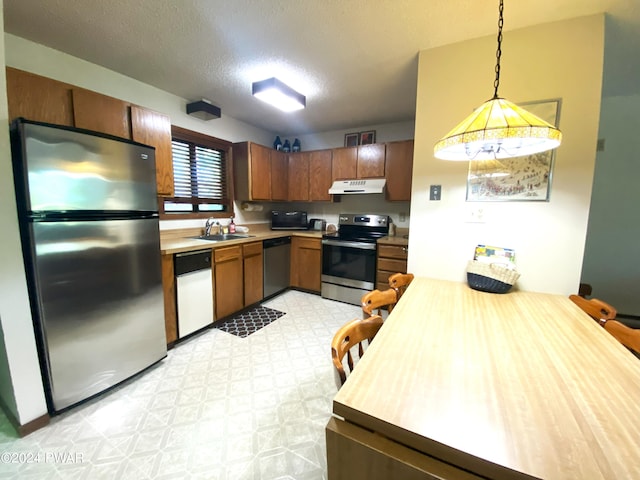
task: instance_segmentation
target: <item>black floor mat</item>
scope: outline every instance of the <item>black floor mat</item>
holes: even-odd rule
[[[286,313],[277,310],[262,306],[258,306],[249,310],[236,315],[215,328],[243,338],[248,336],[276,320]]]

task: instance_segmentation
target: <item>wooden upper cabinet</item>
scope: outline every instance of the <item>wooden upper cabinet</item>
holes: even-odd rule
[[[414,144],[413,139],[404,141],[392,142],[386,143],[386,199],[390,201],[411,201],[411,195]]]
[[[9,120],[21,117],[31,120],[61,125],[74,126],[71,86],[61,82],[10,67],[6,67],[7,96]]]
[[[371,144],[369,145],[362,145],[357,147],[358,152],[357,159],[357,178],[381,178],[385,176],[385,144]]]
[[[288,184],[289,169],[288,156],[285,152],[273,150],[270,151],[271,173],[271,199],[276,200],[285,201],[289,199]]]
[[[271,172],[270,149],[258,144],[250,143],[250,176],[249,180],[250,184],[251,196],[250,200],[271,200]]]
[[[305,152],[300,152],[289,155],[289,171],[288,182],[289,200],[294,201],[309,201],[309,153]]]
[[[332,150],[318,150],[309,153],[309,201],[331,201],[331,196],[328,191],[332,183]]]
[[[358,147],[346,147],[342,148],[337,148],[333,150],[332,165],[332,180],[352,179],[357,178],[357,169]]]
[[[72,90],[74,120],[77,127],[112,135],[123,138],[131,139],[131,129],[128,110],[129,104],[121,100],[91,91],[75,87]]]
[[[173,197],[174,183],[172,159],[171,128],[170,118],[166,115],[137,106],[131,105],[131,119],[132,139],[137,142],[155,147],[155,155],[157,186],[157,192],[159,196]]]

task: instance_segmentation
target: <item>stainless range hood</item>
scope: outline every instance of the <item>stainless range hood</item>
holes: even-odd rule
[[[375,179],[340,180],[335,180],[328,192],[330,194],[376,194],[383,193],[386,180],[383,178]]]

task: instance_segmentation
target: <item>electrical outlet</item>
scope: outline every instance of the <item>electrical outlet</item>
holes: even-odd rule
[[[399,221],[401,222],[405,222],[406,220],[406,213],[404,212],[400,212],[399,215]]]
[[[429,199],[438,201],[441,200],[441,185],[431,185],[430,188],[430,194]]]
[[[477,207],[475,206],[468,209],[467,213],[467,217],[465,221],[467,223],[485,223],[485,219],[486,213],[483,207]]]

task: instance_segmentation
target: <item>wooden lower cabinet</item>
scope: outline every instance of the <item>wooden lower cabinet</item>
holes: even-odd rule
[[[243,254],[244,294],[244,307],[260,302],[263,298],[263,246],[262,241],[242,245]]]
[[[292,237],[291,252],[291,267],[290,274],[291,286],[314,292],[320,292],[321,286],[322,252],[320,239],[299,237]]]
[[[244,305],[244,299],[243,292],[244,288],[243,275],[243,264],[242,247],[240,245],[214,249],[215,313],[216,322],[242,309]]]
[[[388,279],[390,275],[397,273],[407,273],[407,265],[408,247],[404,245],[377,244],[377,261],[376,284],[376,289],[383,290],[389,288]]]
[[[175,283],[174,266],[174,255],[170,254],[161,255],[162,285],[163,287],[164,309],[166,337],[167,345],[171,346],[178,339],[177,324],[176,287]]]

